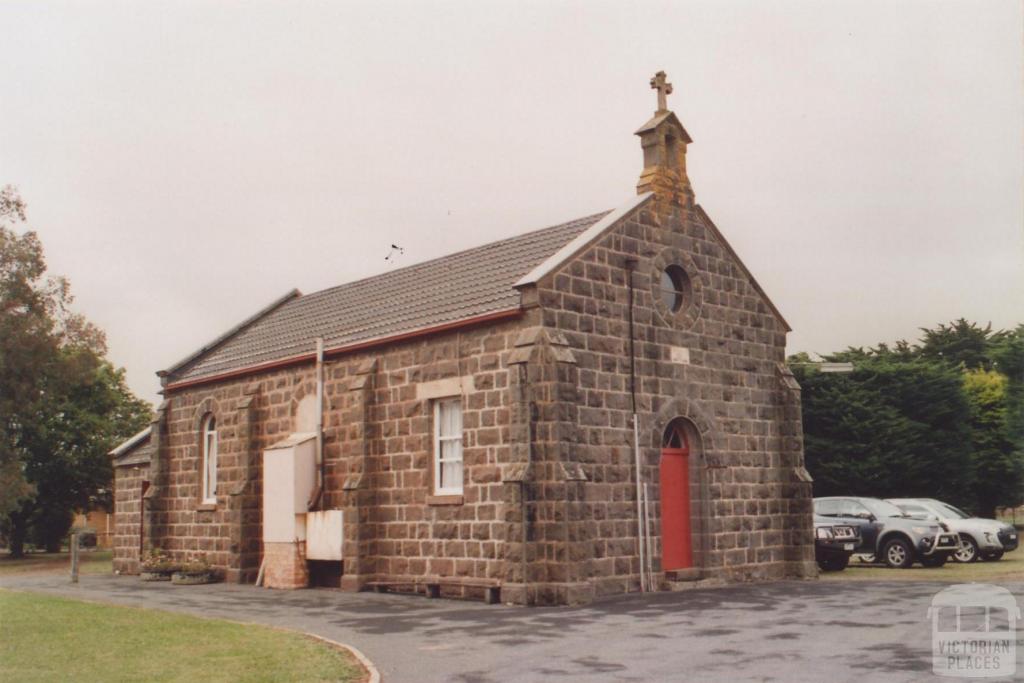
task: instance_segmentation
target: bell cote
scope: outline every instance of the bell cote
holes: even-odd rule
[[[653,192],[659,197],[686,206],[692,206],[694,196],[686,172],[686,147],[692,140],[677,117],[667,106],[667,95],[672,92],[672,84],[668,83],[665,72],[659,71],[650,81],[651,88],[658,91],[658,107],[653,117],[634,133],[640,137],[644,160],[644,167],[637,186],[638,193]]]

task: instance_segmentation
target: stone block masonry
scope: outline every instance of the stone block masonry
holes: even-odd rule
[[[323,486],[318,505],[344,511],[343,561],[327,575],[346,591],[379,586],[421,588],[443,595],[491,594],[499,587],[504,601],[526,604],[580,604],[599,596],[637,590],[642,583],[636,490],[647,488],[651,533],[650,554],[655,586],[696,578],[734,581],[814,576],[810,483],[803,462],[799,388],[784,364],[788,326],[708,216],[696,203],[686,172],[687,133],[664,101],[672,86],[658,73],[659,110],[639,131],[644,157],[638,197],[618,210],[558,226],[577,227],[574,233],[543,231],[462,253],[461,285],[448,287],[453,261],[432,262],[398,273],[434,273],[437,295],[478,307],[467,272],[510,277],[505,261],[557,234],[569,235],[503,293],[489,294],[514,307],[463,320],[443,317],[432,331],[396,329],[394,337],[328,351],[324,369]],[[229,581],[253,582],[262,561],[268,587],[293,588],[309,585],[303,543],[262,543],[262,450],[300,429],[316,387],[313,361],[308,354],[247,368],[225,366],[242,358],[279,358],[280,347],[263,333],[293,325],[306,300],[316,315],[300,321],[308,333],[324,315],[325,297],[304,299],[294,292],[281,300],[298,302],[273,325],[259,326],[276,304],[227,336],[249,334],[240,355],[209,361],[215,375],[196,374],[176,384],[171,369],[163,403],[151,427],[151,460],[146,472],[118,468],[115,567],[137,571],[139,537],[178,556],[202,551]],[[457,400],[461,408],[462,487],[435,491],[435,401]],[[202,425],[214,415],[218,448],[215,496],[203,500]],[[663,458],[687,457],[666,461],[681,483],[662,487]],[[389,292],[405,279],[380,277],[370,289]],[[664,553],[678,566],[666,566],[662,545],[664,533],[680,553]],[[673,514],[670,525],[662,525],[662,500],[667,495]],[[507,249],[501,263],[485,263],[495,246]],[[139,489],[143,480],[151,482],[144,498]]]
[[[324,438],[325,478],[324,507],[345,510],[344,587],[356,590],[373,581],[415,582],[425,576],[500,582],[503,578],[500,545],[504,537],[502,468],[506,462],[509,442],[508,375],[504,359],[523,321],[518,320],[397,345],[374,354],[360,353],[326,362]],[[261,450],[294,432],[298,404],[315,391],[314,369],[307,365],[170,393],[164,418],[163,461],[167,476],[155,506],[153,542],[179,556],[200,551],[231,580],[254,581],[262,557],[272,557],[267,544],[262,544],[259,495],[262,485]],[[461,378],[453,384],[463,395],[463,449],[465,485],[462,497],[439,497],[432,494],[432,392],[416,391],[420,385]],[[208,412],[217,417],[219,443],[216,503],[201,502],[201,455],[198,426]],[[275,549],[274,558],[286,556]]]
[[[793,475],[803,465],[799,426],[799,394],[783,376],[785,328],[701,211],[671,202],[649,201],[523,297],[537,301],[518,318],[328,359],[325,367],[324,506],[345,510],[344,560],[340,587],[354,591],[376,583],[413,586],[441,578],[453,586],[480,581],[503,586],[503,599],[526,603],[582,603],[597,596],[636,590],[639,585],[628,344],[628,259],[633,261],[637,401],[641,439],[642,477],[650,493],[654,565],[661,573],[659,460],[667,423],[679,417],[691,424],[699,452],[692,472],[695,575],[731,581],[808,575],[814,548],[809,533],[809,488]],[[168,392],[160,459],[166,472],[155,506],[152,541],[177,554],[201,551],[231,580],[252,581],[262,559],[282,562],[280,567],[267,566],[266,584],[287,587],[307,585],[295,548],[280,549],[261,542],[261,450],[295,431],[298,403],[315,392],[313,365],[308,364]],[[432,490],[433,400],[447,392],[460,396],[463,408],[464,491],[460,496],[435,496]],[[217,416],[219,447],[217,502],[200,502],[200,425],[204,414]],[[670,312],[659,301],[658,276],[667,262],[684,264],[691,282],[686,307]]]
[[[648,484],[652,508],[655,568],[660,570],[660,449],[668,422],[681,418],[693,426],[699,454],[691,475],[695,501],[691,520],[699,577],[742,580],[814,575],[813,542],[809,529],[810,485],[797,479],[803,464],[798,389],[783,378],[786,328],[700,207],[655,197],[537,287],[542,326],[567,343],[575,363],[549,409],[557,415],[547,428],[560,434],[560,461],[579,468],[586,476],[577,526],[569,536],[587,540],[574,554],[573,570],[590,580],[597,595],[635,590],[639,585],[628,346],[629,261],[636,264],[633,272],[637,395],[642,454],[642,481]],[[660,276],[669,263],[684,266],[689,280],[685,303],[675,312],[661,302]],[[684,363],[678,361],[680,348],[687,350]]]
[[[144,541],[141,535],[142,527],[142,483],[147,474],[148,466],[137,465],[116,466],[114,478],[114,519],[113,566],[115,571],[126,574],[134,574],[139,573],[140,549]]]

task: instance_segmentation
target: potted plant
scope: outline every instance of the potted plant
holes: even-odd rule
[[[179,566],[172,576],[171,580],[173,585],[191,585],[204,584],[212,582],[214,578],[213,569],[206,559],[203,553],[187,555],[186,561]]]
[[[170,581],[173,573],[177,570],[179,566],[166,551],[156,548],[152,548],[146,555],[141,562],[141,567],[140,576],[143,581]]]

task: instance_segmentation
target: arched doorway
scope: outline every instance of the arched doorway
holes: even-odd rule
[[[662,550],[662,569],[668,571],[689,568],[693,566],[690,482],[690,445],[684,423],[678,417],[667,426],[663,438],[660,463],[660,487]]]

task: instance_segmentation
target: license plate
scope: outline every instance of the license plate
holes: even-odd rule
[[[852,543],[847,543],[845,544],[844,545],[844,550],[850,551],[854,550],[856,544]]]
[[[1008,536],[1010,540],[1015,540],[1017,539],[1017,535],[1016,534],[1012,534]]]

